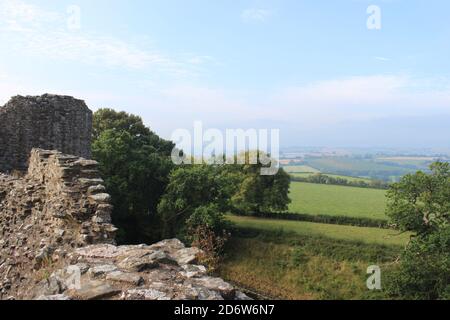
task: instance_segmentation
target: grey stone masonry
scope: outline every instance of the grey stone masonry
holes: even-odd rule
[[[83,101],[67,96],[45,94],[41,96],[15,96],[4,106],[0,108],[0,172],[10,172],[14,170],[25,171],[28,166],[28,159],[32,148],[40,148],[50,150],[57,150],[61,152],[89,159],[91,155],[90,150],[92,126],[92,112]]]

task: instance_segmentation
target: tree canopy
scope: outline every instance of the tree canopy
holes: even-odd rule
[[[160,225],[156,215],[157,206],[168,182],[168,178],[173,166],[170,160],[170,154],[173,144],[162,139],[148,129],[139,117],[122,112],[118,112],[108,109],[101,109],[94,114],[94,139],[92,147],[93,157],[100,163],[99,167],[108,191],[111,195],[114,208],[112,216],[114,224],[119,227],[119,242],[126,243],[135,243],[152,242],[160,238],[159,230]]]
[[[436,163],[431,166],[431,174],[420,172],[413,175],[407,175],[398,183],[393,185],[388,193],[388,205],[387,214],[400,230],[413,232],[414,236],[410,243],[401,257],[399,268],[390,278],[388,289],[389,293],[395,297],[410,299],[450,299],[450,167],[450,163]]]
[[[398,183],[394,184],[388,192],[388,209],[387,214],[398,227],[401,231],[412,231],[416,233],[420,236],[429,234],[449,225],[450,219],[450,163],[438,163],[431,165],[431,175],[421,172],[411,175],[407,175]]]

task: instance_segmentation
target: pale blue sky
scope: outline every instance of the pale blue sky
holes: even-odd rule
[[[390,0],[381,1],[349,0],[282,0],[274,1],[184,0],[83,0],[0,0],[0,105],[14,94],[40,94],[46,92],[74,95],[85,100],[91,108],[110,107],[139,114],[151,128],[168,139],[176,128],[192,128],[194,120],[202,120],[205,127],[230,128],[280,128],[283,146],[304,145],[396,147],[395,146],[450,147],[450,5],[450,1]],[[381,30],[368,30],[366,23],[369,16],[366,11],[369,5],[377,5],[381,10]],[[67,22],[73,21],[69,5],[77,5],[81,10],[80,28],[68,28]]]

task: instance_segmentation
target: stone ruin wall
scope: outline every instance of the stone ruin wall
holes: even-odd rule
[[[96,162],[54,151],[32,149],[28,172],[23,178],[0,174],[0,299],[75,300],[94,300],[101,299],[124,300],[249,300],[248,296],[220,278],[210,276],[205,267],[198,264],[202,251],[196,248],[187,248],[177,239],[166,240],[153,245],[116,246],[114,239],[116,229],[111,223],[111,210],[110,199],[98,175]]]
[[[50,261],[55,262],[63,260],[70,250],[91,244],[104,243],[114,244],[114,237],[117,229],[110,223],[112,206],[108,203],[110,196],[104,192],[104,187],[96,169],[97,162],[52,151],[32,149],[27,176],[20,178],[0,174],[0,297],[10,293],[20,294],[21,288],[27,288],[26,283],[32,279],[27,277]]]
[[[86,158],[90,158],[90,147],[92,127],[92,112],[83,101],[67,96],[46,95],[39,96],[15,96],[4,106],[0,108],[0,172],[9,172],[13,170],[26,170],[29,156],[32,148],[40,148],[50,150],[57,150],[61,152]]]

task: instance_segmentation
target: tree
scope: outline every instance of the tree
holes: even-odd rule
[[[426,236],[418,237],[412,241],[402,255],[399,270],[393,273],[388,280],[388,291],[393,297],[405,299],[433,300],[440,299],[446,300],[450,299],[450,227],[447,226]]]
[[[173,171],[170,176],[169,183],[158,207],[158,212],[163,222],[164,237],[170,237],[177,236],[181,238],[187,238],[188,227],[193,227],[202,223],[220,234],[224,226],[224,215],[230,208],[229,200],[233,193],[236,180],[222,167],[203,164],[205,165],[190,165],[182,166]]]
[[[431,166],[431,174],[420,172],[413,175],[407,175],[398,183],[393,185],[388,193],[388,205],[387,214],[400,230],[413,232],[414,236],[402,255],[398,270],[392,274],[388,283],[388,292],[395,297],[411,299],[450,299],[450,163],[436,163]]]
[[[229,169],[231,173],[240,173],[240,182],[236,191],[232,198],[232,205],[238,213],[249,215],[257,215],[265,213],[286,211],[291,200],[289,199],[290,177],[281,167],[275,175],[261,175],[261,170],[264,166],[258,160],[258,164],[250,164],[249,158],[250,154],[246,152],[246,164],[242,165],[230,166]]]
[[[101,133],[107,130],[112,129],[119,131],[124,131],[128,132],[131,136],[140,136],[138,135],[146,136],[150,134],[150,130],[144,124],[141,117],[123,112],[118,112],[112,109],[105,108],[99,110],[94,114],[93,121],[93,135],[94,139],[97,139]]]
[[[427,174],[419,171],[415,174],[405,176],[399,183],[393,184],[388,192],[388,207],[387,214],[400,230],[416,232],[418,236],[425,236],[438,230],[443,227],[448,226],[450,217],[450,164],[438,162],[430,166],[431,174]]]
[[[169,174],[174,167],[170,159],[170,153],[173,144],[160,138],[143,125],[141,118],[123,113],[118,113],[110,109],[105,110],[101,109],[94,116],[94,139],[92,147],[93,156],[99,163],[99,168],[104,179],[107,190],[111,195],[114,208],[112,215],[113,223],[119,228],[118,243],[134,243],[153,242],[161,239],[160,224],[156,213],[158,204],[168,182]]]
[[[142,117],[124,112],[118,112],[112,109],[105,108],[101,109],[94,113],[93,120],[93,140],[98,139],[101,134],[107,130],[124,131],[128,132],[133,137],[137,140],[142,139],[145,143],[154,147],[157,153],[169,156],[174,148],[173,142],[162,139],[143,124]]]

